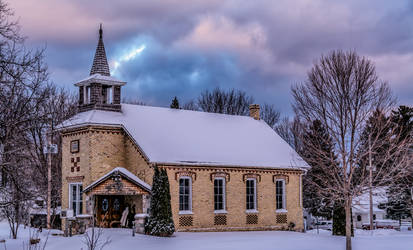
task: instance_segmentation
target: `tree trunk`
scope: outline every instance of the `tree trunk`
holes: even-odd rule
[[[12,237],[13,239],[17,239],[17,234],[14,228],[13,227],[12,233]]]
[[[413,231],[413,205],[411,205],[410,214],[411,212],[411,227]]]
[[[346,250],[350,250],[352,249],[351,240],[351,203],[351,197],[347,197],[346,204],[345,204],[346,222]]]

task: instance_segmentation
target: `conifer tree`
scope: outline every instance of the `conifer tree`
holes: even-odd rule
[[[345,229],[346,223],[345,218],[346,220],[345,211],[345,207],[343,203],[344,202],[336,202],[333,207],[333,220],[332,231],[332,235],[343,236],[347,235],[346,234]],[[353,219],[352,217],[351,220],[351,236],[354,236]]]
[[[385,159],[385,154],[389,149],[391,143],[389,139],[391,130],[391,124],[389,119],[382,111],[378,109],[370,116],[366,123],[360,138],[360,147],[358,150],[359,160],[358,167],[355,172],[355,181],[358,182],[358,178],[364,178],[362,177],[369,174],[369,168],[368,170],[370,156],[372,161],[372,165],[384,170],[392,165],[389,159]],[[377,186],[377,182],[383,185],[387,185],[381,180],[376,180],[376,177],[380,178],[380,176],[376,176],[376,174],[373,170],[373,186]]]
[[[326,131],[320,120],[314,120],[312,123],[304,133],[302,140],[303,145],[301,149],[301,155],[311,167],[303,179],[303,189],[304,194],[303,203],[305,208],[314,216],[320,216],[333,219],[332,235],[345,235],[345,217],[344,202],[333,199],[329,196],[328,188],[331,184],[329,183],[330,179],[327,174],[329,171],[333,171],[339,174],[334,149],[331,138]],[[321,160],[318,156],[320,155],[324,155]]]
[[[170,104],[170,108],[176,109],[180,109],[179,101],[178,100],[176,96],[175,96],[173,100],[172,101],[171,106]]]
[[[388,214],[390,218],[399,220],[404,217],[413,217],[413,203],[411,190],[413,181],[413,170],[411,169],[409,174],[405,176],[405,178],[401,179],[389,186],[388,193],[388,202],[386,205]],[[408,137],[412,137],[413,127],[413,108],[406,106],[401,106],[396,110],[392,111],[390,118],[393,126],[392,131],[393,134],[398,134],[402,135],[397,139],[400,141],[404,140]],[[412,223],[413,226],[413,220]]]
[[[150,235],[166,237],[170,236],[175,232],[174,224],[172,216],[171,203],[170,204],[171,199],[169,187],[169,183],[167,173],[165,169],[160,169],[155,166],[154,171],[151,202],[150,207],[150,215],[145,225],[145,233]]]
[[[321,216],[331,218],[332,214],[332,204],[330,200],[324,197],[326,196],[319,193],[326,187],[327,177],[323,174],[326,168],[332,168],[336,163],[332,162],[328,156],[322,161],[314,157],[315,153],[314,151],[322,151],[327,155],[334,155],[333,147],[331,141],[331,140],[319,120],[315,120],[304,133],[303,138],[303,145],[301,155],[311,167],[303,179],[303,190],[304,194],[303,203],[305,208],[314,216]]]

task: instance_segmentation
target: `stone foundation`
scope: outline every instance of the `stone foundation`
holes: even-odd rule
[[[135,229],[136,233],[143,234],[145,233],[144,227],[146,219],[148,216],[148,214],[136,214],[135,217]]]

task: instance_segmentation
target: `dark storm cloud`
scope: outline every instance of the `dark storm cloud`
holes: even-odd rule
[[[91,1],[71,0],[59,1],[13,0],[11,4],[20,20],[23,32],[31,38],[27,41],[34,46],[47,44],[47,60],[50,67],[52,79],[58,84],[66,87],[88,75],[96,44],[98,23],[103,22],[105,44],[112,68],[114,63],[141,45],[146,45],[145,49],[134,57],[120,63],[115,72],[117,77],[128,82],[124,92],[126,97],[136,97],[153,105],[168,105],[172,97],[176,95],[183,101],[196,97],[202,90],[217,87],[242,89],[253,95],[258,103],[268,102],[276,104],[283,112],[291,112],[289,105],[291,100],[290,89],[291,84],[304,81],[308,70],[317,58],[333,49],[354,49],[360,54],[368,57],[375,62],[380,76],[390,84],[402,103],[412,104],[413,88],[410,83],[413,73],[413,3],[406,1],[372,0],[368,1],[290,0],[224,1],[220,0],[198,1],[173,0],[145,1],[126,0],[120,1]]]
[[[202,90],[212,88],[218,86],[229,88],[236,88],[239,81],[240,74],[235,57],[227,53],[218,53],[214,54],[198,52],[192,52],[182,51],[178,49],[171,49],[150,38],[139,37],[131,41],[126,41],[114,49],[114,54],[123,55],[122,50],[132,44],[138,46],[145,45],[145,49],[134,58],[126,62],[122,62],[118,69],[113,72],[116,77],[126,80],[128,84],[125,88],[126,92],[125,95],[130,98],[137,97],[142,100],[153,102],[163,105],[168,105],[173,96],[178,96],[185,101],[195,97]],[[113,60],[117,60],[116,55]]]

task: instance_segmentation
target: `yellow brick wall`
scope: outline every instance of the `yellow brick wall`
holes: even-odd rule
[[[69,205],[69,190],[68,183],[76,182],[89,183],[91,182],[89,173],[90,171],[90,160],[89,156],[90,150],[90,141],[88,136],[88,132],[85,128],[76,133],[70,134],[63,134],[62,141],[62,196],[62,209],[68,209]],[[79,149],[80,149],[78,153],[70,153],[70,142],[74,140],[79,140]],[[77,158],[77,157],[81,158],[77,165],[80,167],[80,171],[71,172],[71,168],[73,165],[70,158]],[[78,180],[67,180],[68,177],[73,178],[79,177]],[[86,186],[83,184],[84,188]]]
[[[262,171],[254,169],[240,169],[197,167],[182,167],[171,166],[166,167],[170,184],[171,200],[174,222],[178,231],[185,231],[210,230],[214,231],[229,230],[258,230],[283,229],[288,227],[289,222],[295,222],[295,230],[300,231],[303,229],[303,218],[302,209],[299,198],[300,198],[300,171],[288,171],[270,170]],[[226,184],[226,207],[227,225],[214,226],[214,198],[213,183],[211,180],[211,172],[225,172],[229,174],[229,180]],[[261,181],[257,182],[257,196],[258,224],[252,225],[246,224],[246,185],[243,179],[243,174],[254,173],[260,175]],[[183,170],[195,173],[192,177],[193,181],[192,190],[192,215],[179,215],[179,183],[177,179],[177,172],[182,172]],[[281,173],[289,176],[289,182],[286,187],[287,224],[276,223],[275,184],[272,177]],[[193,216],[193,227],[184,227],[179,225],[179,218],[185,216]]]
[[[69,196],[68,184],[75,181],[68,181],[67,178],[79,177],[83,177],[83,180],[75,182],[82,182],[84,188],[114,168],[119,167],[125,168],[146,182],[152,184],[152,173],[153,171],[140,153],[138,149],[121,128],[116,128],[94,127],[88,126],[81,129],[69,131],[63,131],[62,136],[62,209],[68,209],[69,205],[68,202]],[[80,148],[80,153],[70,153],[70,142],[74,140],[79,140]],[[80,167],[80,171],[71,172],[71,166],[74,164],[70,161],[72,157],[80,157],[80,161],[78,164]],[[84,203],[83,208],[83,213],[86,213],[86,209],[85,202],[88,202],[84,194],[83,199]]]
[[[174,221],[177,229],[181,231],[186,230],[254,230],[279,229],[286,228],[290,221],[296,224],[295,230],[301,230],[303,226],[302,208],[299,200],[300,194],[299,189],[300,171],[263,170],[239,168],[200,167],[172,166],[162,166],[167,169],[170,185]],[[82,177],[83,188],[116,167],[124,167],[147,183],[152,184],[153,171],[143,157],[134,143],[122,129],[87,126],[81,129],[63,132],[62,155],[62,209],[68,209],[68,197],[69,193],[67,177]],[[197,176],[192,185],[193,227],[179,227],[179,213],[178,209],[179,189],[176,173],[184,171],[191,171]],[[226,194],[227,226],[214,226],[213,182],[210,174],[215,172],[224,172],[229,174],[229,182],[226,182]],[[261,181],[257,182],[258,225],[247,225],[245,203],[246,189],[243,175],[252,173],[260,175]],[[286,186],[287,208],[287,224],[276,223],[275,198],[275,185],[272,177],[279,174],[289,175],[289,182]],[[71,140],[80,140],[80,153],[70,153],[70,144]],[[70,161],[72,157],[80,157],[80,171],[71,172],[70,168],[74,164]],[[83,214],[86,212],[86,196],[84,196]]]

